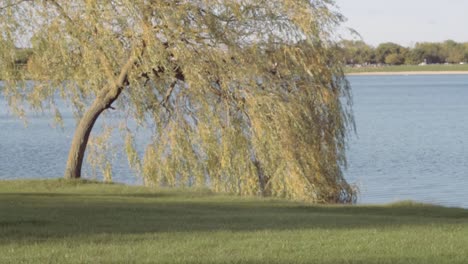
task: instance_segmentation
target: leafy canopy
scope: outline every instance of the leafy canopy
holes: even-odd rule
[[[24,100],[36,109],[55,108],[56,96],[71,103],[79,117],[89,106],[91,101],[113,95],[119,96],[113,107],[130,115],[141,125],[153,124],[153,140],[148,146],[143,157],[138,156],[131,133],[126,137],[126,148],[131,165],[140,169],[147,184],[170,186],[207,186],[217,191],[228,191],[246,195],[259,194],[322,202],[352,202],[356,194],[343,177],[342,168],[345,164],[345,143],[347,128],[352,124],[350,90],[334,51],[334,30],[343,18],[334,12],[333,1],[323,0],[114,0],[40,0],[34,1],[2,0],[0,10],[1,72],[6,86],[4,93],[12,108],[20,114]],[[31,46],[32,56],[24,69],[18,70],[15,65],[15,48],[21,44]]]

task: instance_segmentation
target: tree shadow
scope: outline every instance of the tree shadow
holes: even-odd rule
[[[234,197],[201,197],[192,196],[180,197],[180,195],[168,193],[141,194],[137,193],[113,194],[13,193],[2,193],[0,197],[0,244],[10,243],[15,241],[32,240],[38,242],[45,239],[106,234],[128,234],[185,232],[244,231],[322,229],[395,228],[406,226],[431,226],[435,224],[468,224],[468,210],[415,204],[409,202],[390,206],[318,206],[282,201],[251,199],[242,199]]]
[[[311,260],[307,262],[300,262],[303,263],[309,263],[332,264],[367,264],[374,263],[385,264],[408,263],[427,263],[427,260],[423,260],[416,258],[411,258],[407,257],[403,258],[398,256],[391,258],[376,258],[368,257],[359,259],[347,260],[340,258],[329,260],[318,259],[316,260]],[[292,260],[286,262],[283,260],[273,261],[270,259],[260,260],[256,259],[254,260],[243,260],[242,263],[249,264],[276,264],[297,263],[296,261]],[[455,264],[466,264],[466,260],[450,260],[450,263]],[[204,261],[203,264],[219,264],[219,262],[214,261],[208,262]],[[188,264],[196,264],[201,263],[198,261],[191,262],[185,262]]]

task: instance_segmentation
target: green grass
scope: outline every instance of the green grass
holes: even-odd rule
[[[438,71],[442,72],[447,71],[468,71],[468,64],[462,64],[464,65],[456,64],[451,64],[447,65],[441,64],[433,64],[427,65],[422,66],[416,65],[409,65],[391,66],[369,67],[359,67],[361,68],[353,67],[346,67],[345,69],[346,73],[351,73],[372,72],[407,72],[430,71]]]
[[[468,210],[440,207],[407,202],[383,206],[319,206],[274,199],[247,198],[213,194],[205,190],[166,190],[78,181],[45,180],[41,181],[0,181],[0,263],[213,263],[327,263],[468,263]]]

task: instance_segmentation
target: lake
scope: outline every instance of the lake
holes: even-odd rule
[[[468,208],[468,148],[468,75],[417,75],[413,76],[350,76],[354,97],[354,108],[358,135],[352,138],[348,153],[349,167],[346,173],[347,179],[359,186],[361,193],[359,201],[363,203],[384,203],[408,199],[450,206],[458,206]]]
[[[357,134],[351,136],[348,153],[349,165],[345,173],[347,180],[360,188],[359,203],[372,204],[387,203],[402,200],[413,200],[449,206],[468,207],[468,193],[465,189],[468,185],[468,75],[412,75],[408,76],[349,76],[353,91]],[[62,177],[75,121],[70,110],[63,111],[65,128],[54,128],[50,116],[30,114],[27,127],[7,112],[4,100],[0,99],[0,179]],[[114,181],[130,184],[141,184],[126,164],[126,159],[122,153],[117,152],[114,158]],[[90,167],[86,165],[85,174],[92,175]],[[115,141],[117,149],[121,149],[121,142]],[[145,143],[142,139],[138,147],[143,148]]]

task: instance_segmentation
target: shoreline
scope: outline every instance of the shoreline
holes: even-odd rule
[[[393,72],[385,71],[380,72],[376,71],[377,72],[357,72],[345,73],[346,76],[382,76],[401,75],[468,75],[468,71],[397,71]]]

